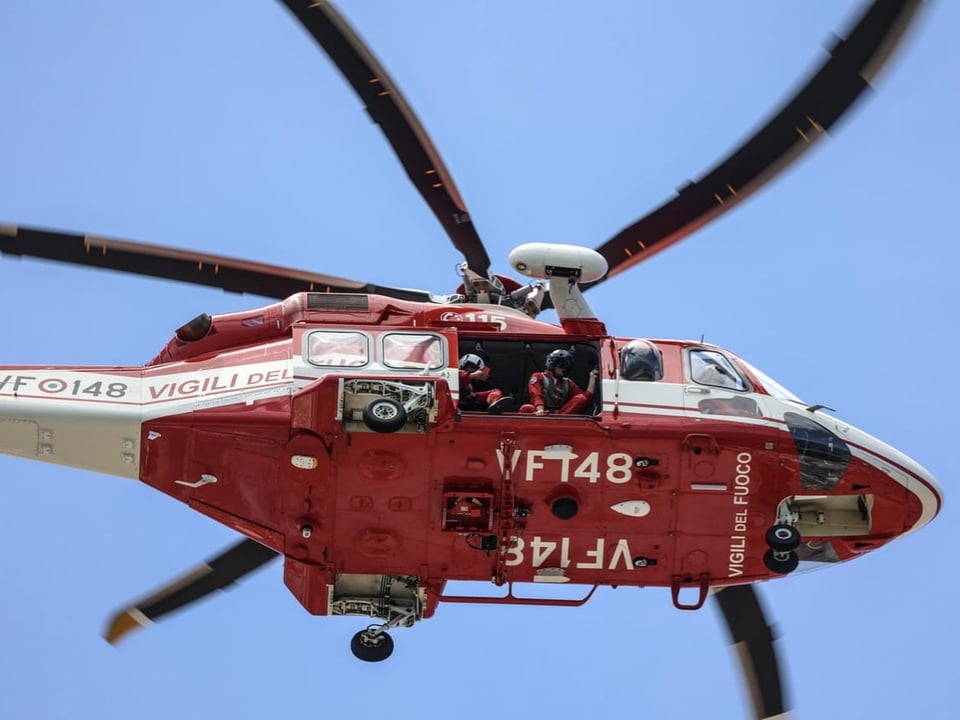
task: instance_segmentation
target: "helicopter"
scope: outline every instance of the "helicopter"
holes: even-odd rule
[[[432,306],[436,305],[440,315],[426,323],[431,327],[448,329],[438,334],[447,340],[443,348],[444,366],[444,372],[449,372],[453,366],[448,362],[462,349],[482,349],[486,352],[496,353],[496,368],[509,367],[511,358],[515,355],[522,358],[523,353],[530,353],[534,358],[520,374],[526,375],[527,371],[540,364],[539,361],[547,354],[548,346],[552,347],[562,340],[565,344],[572,336],[575,340],[577,358],[586,358],[589,364],[591,351],[595,353],[593,360],[598,360],[602,351],[600,346],[595,347],[590,344],[598,338],[607,336],[596,323],[599,322],[591,315],[585,315],[583,301],[580,297],[566,298],[566,305],[575,307],[574,314],[561,314],[562,324],[564,329],[563,338],[556,329],[549,331],[552,335],[540,335],[545,330],[533,320],[516,313],[525,313],[523,308],[513,307],[503,303],[503,297],[504,291],[500,290],[501,297],[488,307],[491,299],[487,298],[480,300],[459,300],[453,303],[452,310],[448,299],[438,302],[421,295],[413,301],[422,304],[425,300]],[[18,368],[16,372],[7,373],[6,384],[11,388],[15,396],[22,398],[26,397],[32,392],[35,396],[38,392],[53,395],[72,394],[83,399],[87,396],[99,403],[107,403],[114,399],[125,401],[129,387],[123,387],[126,381],[122,379],[118,380],[112,375],[108,379],[106,375],[87,378],[79,378],[72,375],[64,375],[65,369],[56,370],[52,369],[46,369],[47,375],[31,375],[32,370],[20,372]],[[197,367],[198,358],[203,358],[206,354],[211,352],[218,353],[230,350],[233,346],[229,344],[225,346],[211,345],[208,341],[215,339],[217,343],[227,338],[233,330],[228,324],[235,321],[238,328],[254,327],[259,332],[264,328],[264,312],[257,310],[250,313],[243,313],[237,314],[233,317],[225,317],[201,318],[198,324],[193,326],[186,326],[179,334],[177,340],[172,341],[168,349],[171,353],[175,353],[180,346],[187,347],[194,343],[198,343],[193,346],[198,354],[166,355],[159,360],[156,367],[172,362],[180,362],[193,361],[192,366]],[[531,483],[531,487],[539,482],[540,478],[534,477],[544,468],[540,468],[541,461],[561,467],[566,467],[565,462],[571,461],[575,464],[570,468],[574,475],[589,484],[594,484],[594,475],[599,472],[606,473],[607,479],[616,484],[616,480],[625,480],[628,473],[626,467],[620,467],[619,463],[626,461],[620,454],[593,457],[592,453],[588,453],[582,458],[575,451],[574,446],[568,446],[561,443],[556,445],[544,445],[542,451],[547,454],[539,456],[538,460],[528,461],[526,466],[529,478],[523,481]],[[475,488],[471,483],[467,483],[470,487],[469,497],[471,505],[476,505],[480,507],[481,525],[471,530],[467,526],[457,524],[452,520],[441,530],[462,539],[464,543],[476,541],[480,542],[480,546],[477,552],[479,557],[486,558],[488,553],[495,556],[499,553],[502,557],[513,553],[515,557],[519,552],[519,543],[514,541],[512,534],[507,538],[502,538],[495,543],[489,537],[495,533],[483,534],[487,531],[477,532],[482,528],[488,529],[492,517],[503,517],[508,515],[502,507],[494,508],[493,503],[502,501],[503,493],[498,494],[496,486],[491,488],[495,492],[488,492],[482,488]],[[216,374],[200,377],[190,377],[185,379],[177,375],[168,377],[160,373],[161,380],[145,386],[145,391],[152,400],[160,402],[167,400],[178,402],[185,400],[193,400],[197,393],[205,394],[229,390],[237,390],[238,384],[244,382],[235,372],[220,375]],[[694,362],[703,362],[714,368],[720,367],[721,358],[733,358],[734,367],[725,369],[728,377],[742,372],[741,381],[749,384],[755,389],[762,386],[766,389],[772,387],[772,383],[761,379],[757,371],[750,370],[740,364],[738,359],[718,349],[711,348],[701,343],[682,347],[676,346],[679,358],[685,353],[688,360],[682,361],[689,364],[691,374]],[[626,562],[629,557],[630,563],[646,561],[647,565],[639,564],[634,567],[655,568],[662,564],[661,558],[634,556],[632,552],[628,552],[629,540],[625,544],[617,540],[614,554],[604,558],[600,564],[604,566],[609,570],[611,565],[619,567],[625,572],[632,572],[636,570],[628,570]],[[366,436],[378,443],[388,443],[392,441],[386,436],[393,436],[392,432],[381,432],[377,435],[372,434],[380,430],[385,430],[385,427],[371,427],[371,418],[363,418],[363,413],[361,408],[344,407],[343,413],[359,413],[358,417],[345,421],[357,424],[350,429],[359,437]],[[314,293],[308,292],[307,296],[301,298],[305,304],[301,309],[305,311],[329,312],[345,312],[355,316],[359,311],[357,307],[335,308],[326,307],[321,310],[317,306],[310,308],[310,302],[321,305],[326,302],[347,302],[339,297],[334,300],[333,295],[344,295],[344,293],[322,293],[323,297],[313,298]],[[660,472],[652,468],[660,467],[662,460],[656,457],[648,456],[631,455],[630,462],[635,466],[630,470],[631,478],[633,472],[649,481]],[[755,421],[768,416],[770,411],[764,412],[751,406],[733,402],[731,406],[727,408],[727,412],[720,412],[722,424],[741,423],[730,418],[743,417],[737,413],[744,412]],[[599,561],[600,547],[600,537],[593,546],[578,546],[573,538],[568,538],[574,547],[573,552],[582,552],[581,556],[577,559],[572,560],[573,568],[582,566],[584,570],[592,563]],[[363,332],[375,333],[368,338],[370,346],[374,354],[382,352],[386,357],[389,338],[380,338],[379,331],[369,329],[382,327],[386,325],[384,321],[372,322],[356,322],[367,330]],[[416,432],[407,432],[406,424],[395,430],[402,434],[414,434],[429,435],[438,428],[431,429],[431,425],[439,426],[448,421],[439,405],[435,409],[441,419],[413,420],[412,423],[418,428]],[[195,486],[188,488],[192,497],[194,490],[198,496],[202,492],[217,489],[218,483],[223,482],[223,478],[210,480],[211,475],[205,476],[202,472],[198,479],[189,481],[183,478],[181,487]],[[474,430],[478,427],[484,427],[483,423],[493,423],[498,427],[502,425],[503,418],[492,419],[485,417],[473,416],[467,411],[459,414],[454,411],[452,428],[443,432],[456,432],[458,423],[474,422],[482,425],[474,425]],[[514,264],[517,271],[522,264],[528,268],[538,263],[541,256],[537,253],[553,251],[555,248],[528,247],[523,250],[528,254],[519,254]],[[248,385],[244,390],[252,389],[258,392],[262,389],[257,383],[264,381],[268,381],[275,369],[271,367],[254,370],[244,376]],[[411,301],[388,294],[393,290],[381,288],[385,294],[376,296],[392,298],[388,306],[394,309],[386,312],[381,306],[377,306],[375,299],[371,296],[371,301],[378,315],[402,312],[403,304]],[[629,342],[616,344],[616,353],[606,360],[615,368],[624,365],[624,357],[629,351]],[[551,300],[558,308],[558,312],[564,312],[561,305],[556,302],[563,292],[576,290],[576,286],[562,283],[552,288],[549,296]],[[588,264],[593,261],[592,256],[576,254],[569,258],[569,262],[560,263],[565,270],[572,269],[583,274],[584,268],[567,268],[567,266],[575,266],[579,263]],[[880,510],[874,513],[872,507],[862,508],[859,505],[860,496],[856,496],[858,503],[848,511],[853,515],[861,515],[861,522],[868,522],[862,517],[865,513],[872,520],[879,516]],[[526,423],[529,428],[535,427],[529,423],[544,422],[565,422],[571,418],[551,418],[538,421],[531,418],[518,417],[510,415],[510,423]],[[643,341],[649,344],[639,347],[646,348],[642,352],[650,355],[654,355],[659,351],[662,355],[670,343],[653,341]],[[681,579],[673,589],[679,591],[692,584],[699,593],[698,602],[704,599],[704,584],[686,580],[681,574]],[[538,510],[531,507],[519,508],[530,515],[519,513],[514,519],[518,521],[533,522],[532,518],[544,514],[542,508]],[[708,440],[703,440],[706,444],[702,446],[693,446],[689,452],[698,455],[702,454],[711,455],[723,452],[712,446]],[[564,496],[554,499],[551,508],[560,500],[566,501],[560,505],[568,508],[563,512],[569,512],[570,504],[577,506],[586,504],[587,500],[580,498],[572,498]],[[575,418],[575,422],[583,422],[595,425],[597,417],[603,417],[605,412],[617,412],[615,407],[608,410],[604,409],[588,415],[590,419],[586,417]],[[321,454],[300,453],[290,457],[296,458],[296,462],[308,464],[319,461]],[[452,332],[449,328],[456,328],[456,344],[461,344],[460,335],[470,335],[467,346],[458,347],[458,352],[454,353],[451,349],[454,345],[454,335],[444,334]],[[453,501],[464,496],[465,488],[457,486],[450,486],[453,493],[448,499],[449,492],[445,491],[443,496],[448,500]],[[408,358],[400,362],[413,363],[413,366],[405,366],[406,370],[416,369],[429,371],[438,369],[418,367],[425,362],[423,358],[412,360]],[[308,528],[305,523],[301,523],[296,529],[305,540],[312,540],[314,527]],[[737,398],[755,394],[753,392],[742,394],[746,387],[734,388],[736,392],[730,393],[729,397],[722,397],[721,408],[723,402]],[[499,338],[505,338],[509,342],[521,341],[522,345],[515,348],[505,347],[495,347]],[[823,505],[820,510],[814,509],[815,516],[819,512],[824,512],[829,515],[835,512],[847,512],[847,510]],[[513,468],[514,456],[507,454],[505,458],[505,464],[501,463],[500,472]],[[608,380],[615,380],[620,383],[619,377],[615,374],[609,378],[605,377],[602,393],[605,403],[608,396],[606,385]],[[703,489],[703,492],[723,493],[736,488],[719,489],[718,483],[712,483],[715,487]],[[698,403],[698,411],[707,415],[714,415],[719,407],[715,404],[705,406],[713,409],[707,411],[701,408]],[[235,335],[238,345],[246,345],[253,335]],[[508,564],[518,558],[514,557],[497,562],[507,567],[523,567],[522,561],[516,565]],[[387,535],[368,539],[373,543],[388,543],[392,542]],[[115,253],[114,250],[124,250],[115,246],[109,246],[103,258],[123,253]],[[553,542],[550,538],[542,534],[531,536],[538,538],[537,544]],[[170,434],[169,430],[145,429],[147,436],[152,432],[157,433],[161,436]],[[476,278],[465,273],[464,286],[478,282]],[[822,409],[805,406],[802,411],[811,413],[815,416]],[[562,517],[552,508],[549,512],[553,515],[554,521],[573,519]],[[805,512],[789,505],[784,508],[787,514],[795,511],[799,513]],[[445,512],[457,514],[457,506],[455,502],[452,506],[445,508]],[[548,553],[545,546],[540,545],[540,549],[535,552],[549,554],[558,552],[556,548]],[[703,387],[708,387],[715,396],[724,394],[713,392],[713,388],[723,387],[706,383]],[[336,399],[331,406],[347,402],[344,396]],[[643,510],[643,505],[635,504],[632,512],[639,513]],[[529,299],[529,293],[536,293],[536,288],[532,287],[524,297],[524,303]],[[258,343],[271,336],[267,335],[255,335]],[[807,427],[790,433],[794,435],[802,434],[801,430],[808,432],[811,428]],[[421,375],[410,379],[414,383],[423,382]],[[264,375],[254,383],[250,378],[255,374]],[[559,537],[560,554],[563,554],[562,546],[565,536]],[[542,576],[551,578],[564,577],[562,573]],[[665,362],[663,369],[654,372],[664,373],[670,371]],[[280,375],[274,376],[273,380],[284,380],[282,369]],[[28,232],[19,231],[17,237],[29,236]],[[560,253],[574,253],[573,250],[561,248]],[[52,438],[58,438],[59,434],[55,428],[52,432]],[[382,632],[371,636],[371,638],[385,637]],[[292,324],[306,322],[303,316]],[[674,373],[681,365],[675,362],[673,366]],[[205,258],[203,263],[209,267],[212,263]],[[728,572],[733,573],[737,572],[737,568],[731,569],[728,565]],[[102,250],[103,246],[92,245],[95,250]],[[411,408],[412,415],[422,408]],[[631,500],[630,502],[638,503],[647,502],[642,500]],[[788,558],[793,550],[784,550]],[[706,585],[714,586],[712,577]],[[718,597],[723,598],[728,591],[723,591]],[[430,372],[426,372],[422,377],[431,377]],[[247,548],[254,547],[248,543],[241,547]],[[363,546],[369,551],[375,551],[372,547]],[[654,383],[665,378],[651,379]],[[257,405],[258,399],[253,399],[253,406]],[[651,495],[655,494],[655,489],[650,487]],[[559,568],[548,567],[548,570],[555,571]],[[405,442],[409,442],[410,438],[400,438]],[[244,403],[252,396],[246,395]],[[714,357],[708,353],[720,353]],[[382,378],[372,382],[384,382]],[[451,400],[455,398],[455,394],[450,394]],[[304,467],[297,469],[306,470],[312,469]],[[524,536],[520,534],[515,536],[519,539]],[[523,288],[514,288],[511,293],[518,290]],[[472,313],[474,317],[463,317]],[[465,331],[462,327],[469,327],[469,331]],[[518,381],[513,379],[513,384],[517,385]],[[14,252],[23,248],[13,248]],[[328,314],[328,324],[332,321]],[[632,401],[624,400],[624,405]],[[217,407],[216,402],[209,407]],[[621,407],[620,412],[628,412]],[[553,435],[553,427],[548,433]],[[548,476],[553,471],[545,471]],[[522,461],[522,456],[516,456],[520,458],[517,462]],[[560,571],[565,563],[561,562]],[[342,416],[337,422],[343,422]],[[55,452],[55,448],[50,448],[51,452]],[[304,534],[310,529],[310,535]],[[683,407],[682,402],[676,407]],[[501,452],[506,453],[506,450],[501,448]],[[793,542],[792,535],[788,542]],[[768,567],[769,572],[776,572]],[[702,357],[695,353],[703,353]],[[381,364],[374,361],[375,366]],[[467,270],[471,269],[468,262]],[[325,402],[319,404],[325,407]],[[400,592],[398,587],[394,592]],[[320,362],[321,367],[326,363]],[[583,372],[582,366],[578,371]],[[245,531],[250,532],[249,526]],[[537,345],[540,341],[544,345]],[[362,381],[369,382],[369,378]],[[441,523],[448,523],[446,519]],[[486,547],[482,543],[489,543]],[[788,402],[797,402],[792,399]],[[710,482],[701,484],[710,485]],[[570,422],[566,426],[572,426]],[[696,438],[690,442],[696,442]],[[708,361],[711,357],[713,362]],[[469,514],[466,510],[462,512]],[[503,581],[502,577],[497,579]],[[554,282],[550,280],[552,286]]]

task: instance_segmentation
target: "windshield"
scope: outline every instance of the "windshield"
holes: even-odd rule
[[[739,362],[743,364],[746,368],[761,384],[768,394],[779,399],[790,401],[806,405],[801,399],[789,390],[766,374],[760,371],[755,367],[738,357]]]
[[[830,491],[835,489],[848,466],[851,456],[851,451],[845,442],[835,434],[815,421],[798,413],[786,412],[784,419],[795,443],[799,459],[801,486],[804,490]]]

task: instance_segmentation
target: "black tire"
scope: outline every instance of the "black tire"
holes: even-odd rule
[[[387,659],[393,653],[394,645],[392,637],[384,631],[372,636],[366,630],[355,633],[351,641],[351,650],[355,657],[366,662],[380,662]]]
[[[798,530],[794,526],[786,524],[777,524],[769,528],[766,534],[766,542],[773,551],[784,552],[795,550],[801,544],[801,536]]]
[[[789,551],[788,553],[777,553],[773,550],[768,550],[764,555],[763,560],[765,567],[771,571],[778,574],[788,574],[797,569],[799,562],[799,558],[795,552]],[[782,559],[777,557],[778,554],[786,555]]]
[[[407,414],[405,409],[401,404],[390,398],[381,397],[372,401],[363,409],[362,418],[367,427],[376,432],[383,433],[392,433],[403,427],[407,419]]]

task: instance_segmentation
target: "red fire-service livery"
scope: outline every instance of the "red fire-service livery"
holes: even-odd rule
[[[139,480],[240,533],[245,538],[191,573],[116,613],[107,627],[110,642],[239,579],[274,558],[283,558],[285,584],[310,614],[365,617],[350,646],[362,661],[384,661],[394,649],[390,631],[431,617],[442,602],[580,605],[600,586],[664,587],[678,609],[697,609],[714,592],[747,673],[757,718],[781,716],[787,709],[771,634],[752,587],[757,582],[856,558],[926,525],[939,512],[942,494],[930,473],[900,452],[795,395],[733,353],[703,342],[610,336],[583,293],[673,244],[739,203],[813,145],[858,100],[898,43],[921,3],[915,0],[874,0],[829,51],[829,58],[761,128],[706,174],[593,250],[554,243],[521,244],[508,256],[512,269],[530,283],[494,274],[485,247],[439,154],[398,89],[351,27],[327,1],[284,0],[284,4],[353,86],[463,260],[458,287],[449,295],[389,287],[185,250],[0,224],[0,251],[252,293],[278,301],[261,309],[190,320],[146,365],[135,367],[0,366],[0,452]],[[501,595],[450,589],[451,580],[499,585]],[[552,307],[559,323],[537,319]]]
[[[377,296],[302,293],[264,309],[211,318],[206,336],[190,343],[174,338],[152,363],[140,368],[56,368],[8,367],[0,369],[3,452],[141,480],[286,556],[286,583],[311,613],[348,612],[337,586],[352,577],[403,577],[416,590],[409,599],[415,619],[433,614],[448,580],[660,586],[695,589],[693,606],[703,603],[709,588],[787,573],[799,562],[830,563],[850,559],[925,525],[939,510],[940,496],[933,478],[914,461],[858,429],[803,403],[743,360],[717,347],[695,342],[608,337],[594,318],[566,318],[560,328],[508,308],[432,306]],[[555,347],[571,348],[576,361],[571,373],[582,386],[590,369],[599,367],[602,378],[592,407],[584,414],[537,416],[458,411],[457,359],[464,351],[481,349],[496,369],[492,383],[516,393]],[[399,407],[404,423],[388,431],[364,410],[386,397]],[[803,543],[782,551],[766,537],[775,526],[796,528]]]

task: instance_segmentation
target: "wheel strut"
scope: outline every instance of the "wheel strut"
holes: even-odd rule
[[[387,630],[399,627],[411,627],[416,621],[416,614],[409,609],[394,608],[391,619],[380,625],[372,625],[354,635],[351,641],[351,650],[358,659],[368,662],[378,662],[388,659],[394,650],[394,642]]]

